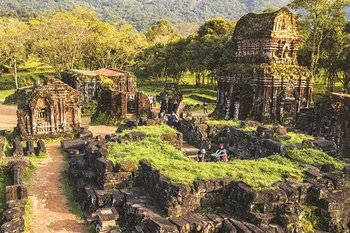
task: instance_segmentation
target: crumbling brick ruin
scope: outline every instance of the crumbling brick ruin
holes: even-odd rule
[[[69,86],[58,79],[51,77],[45,77],[43,85],[36,86],[29,98],[26,102],[22,102],[18,107],[17,114],[18,121],[17,128],[19,132],[19,136],[24,139],[35,138],[55,137],[71,135],[79,130],[81,120],[80,115],[80,111],[82,104],[82,96],[80,92]]]
[[[349,122],[350,118],[350,95],[346,94],[336,93],[328,93],[323,96],[320,100],[316,102],[314,108],[305,109],[301,111],[298,115],[296,127],[300,129],[309,134],[320,137],[324,137],[326,139],[331,141],[335,144],[336,148],[334,155],[341,155],[344,157],[350,157],[350,126]]]
[[[111,121],[118,119],[132,118],[136,116],[145,116],[152,117],[151,108],[149,98],[141,92],[137,91],[137,83],[136,78],[132,73],[125,71],[113,69],[101,69],[93,71],[79,70],[73,70],[69,73],[65,73],[62,78],[64,82],[68,83],[71,86],[82,92],[84,96],[84,102],[87,103],[94,99],[98,101],[96,112],[92,115],[92,121],[95,121],[99,117],[104,116]]]
[[[349,167],[345,168],[343,173],[336,172],[333,166],[326,164],[306,167],[306,175],[303,182],[299,182],[289,177],[286,182],[276,183],[273,189],[256,191],[242,181],[235,181],[227,178],[212,180],[195,180],[192,185],[173,184],[147,161],[140,161],[139,164],[132,162],[120,162],[114,165],[107,157],[107,146],[110,141],[119,141],[109,135],[105,140],[85,140],[80,139],[64,141],[60,144],[69,153],[69,169],[68,173],[73,185],[74,195],[87,215],[87,220],[96,224],[104,232],[119,231],[118,223],[122,222],[128,232],[152,233],[157,232],[174,232],[181,233],[199,232],[203,233],[226,232],[303,232],[300,219],[309,214],[317,216],[319,225],[327,232],[348,232],[350,220],[348,213],[350,202],[348,186],[350,184]],[[139,136],[137,140],[142,140]]]
[[[244,16],[238,21],[233,35],[234,51],[234,63],[229,64],[220,71],[217,77],[218,83],[218,87],[216,113],[220,113],[227,119],[244,120],[249,116],[261,122],[278,121],[284,124],[295,123],[296,113],[302,109],[310,106],[313,82],[311,74],[306,67],[298,66],[297,61],[297,54],[300,38],[297,23],[293,14],[287,8],[283,8],[275,12],[271,13],[258,14],[250,13]]]

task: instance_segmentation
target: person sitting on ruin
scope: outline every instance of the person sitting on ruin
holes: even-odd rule
[[[228,160],[227,152],[225,148],[224,149],[224,144],[220,143],[218,148],[214,154],[211,155],[217,158],[217,160],[225,162],[229,161]]]
[[[200,162],[204,162],[206,150],[204,149],[200,149],[202,150],[198,151],[197,156],[197,161]]]

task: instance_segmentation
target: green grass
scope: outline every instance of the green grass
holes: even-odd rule
[[[14,93],[15,91],[15,89],[12,89],[8,90],[0,90],[0,100],[3,100],[8,96]]]
[[[179,89],[183,95],[183,100],[185,104],[187,111],[203,110],[203,102],[206,102],[208,105],[208,110],[211,110],[215,108],[216,100],[216,93],[217,95],[216,88],[214,91],[211,86],[205,85],[201,85],[200,87],[196,87],[196,85],[192,84],[179,84]],[[143,81],[143,83],[138,84],[138,90],[143,91],[147,95],[157,96],[164,88],[166,82],[160,83],[155,83],[151,81]],[[190,82],[185,82],[188,83]]]
[[[313,164],[317,163],[322,164],[326,163],[333,164],[337,170],[342,170],[346,165],[345,163],[338,160],[326,154],[326,153],[316,149],[308,148],[307,148],[299,150],[295,149],[290,150],[287,152],[287,156],[292,160],[300,164]]]
[[[243,181],[250,185],[256,189],[267,188],[271,188],[275,182],[282,181],[287,177],[293,176],[301,180],[302,176],[302,170],[295,164],[291,161],[279,155],[275,155],[268,158],[264,158],[256,160],[234,160],[227,163],[221,162],[216,162],[198,163],[188,158],[172,146],[162,141],[160,134],[167,132],[171,132],[172,129],[164,125],[156,126],[138,127],[136,131],[141,131],[145,132],[147,136],[144,140],[135,142],[130,142],[123,144],[112,144],[109,148],[109,159],[115,163],[122,161],[132,161],[137,162],[140,160],[145,159],[158,169],[174,183],[178,183],[192,185],[193,181],[197,179],[202,179],[206,180],[226,177],[230,177],[235,180]],[[126,154],[126,157],[117,157],[121,153]]]
[[[205,122],[209,125],[225,126],[234,127],[235,127],[239,128],[240,126],[240,122],[231,120],[210,120]]]
[[[290,136],[290,139],[284,140],[278,140],[280,141],[282,145],[293,144],[303,144],[301,143],[305,140],[314,140],[314,137],[310,135],[294,132],[288,132],[287,135]]]
[[[21,87],[33,85],[36,80],[42,80],[43,77],[47,75],[53,75],[56,73],[52,72],[21,72],[19,73],[18,74],[18,83],[19,87]],[[4,75],[4,73],[0,78],[0,90],[8,90],[15,89],[16,87],[14,77],[12,74],[8,74]]]

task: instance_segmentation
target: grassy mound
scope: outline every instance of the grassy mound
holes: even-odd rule
[[[293,177],[301,180],[303,177],[303,168],[299,166],[301,164],[319,162],[335,163],[336,168],[341,169],[344,164],[332,158],[326,154],[320,151],[310,149],[298,150],[292,152],[298,156],[290,155],[291,159],[278,155],[274,155],[267,158],[263,158],[256,160],[233,160],[227,163],[221,162],[213,162],[199,163],[189,159],[172,146],[164,142],[161,138],[161,134],[173,132],[173,129],[165,125],[158,126],[147,126],[138,127],[135,131],[142,131],[147,135],[144,140],[122,144],[112,144],[109,148],[109,159],[115,163],[122,161],[132,161],[137,162],[142,159],[146,159],[154,166],[161,171],[161,173],[170,178],[171,182],[191,185],[194,180],[198,179],[202,179],[206,180],[227,177],[244,182],[256,189],[271,188],[275,182],[282,181],[287,177]],[[118,157],[120,153],[128,155],[125,157]],[[121,135],[122,137],[126,134],[132,131],[126,131]]]

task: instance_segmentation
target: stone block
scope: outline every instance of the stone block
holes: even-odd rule
[[[97,204],[97,199],[96,194],[93,188],[86,186],[84,187],[84,191],[83,198],[84,198],[82,202],[83,204],[83,208],[84,210],[88,210],[90,212],[95,212],[98,207]]]
[[[32,140],[28,140],[26,143],[26,156],[30,156],[35,155],[35,153],[34,144]]]
[[[13,151],[12,155],[15,157],[22,156],[24,156],[23,148],[20,140],[16,139],[17,140],[14,140],[12,144],[13,146]]]
[[[276,189],[272,190],[267,190],[261,191],[256,193],[253,203],[269,203],[282,202],[286,202],[288,199],[286,193],[282,190],[284,189]]]
[[[152,233],[156,232],[173,233],[179,233],[179,232],[176,225],[175,225],[168,220],[161,218],[150,218],[146,220],[145,219],[144,225],[145,223],[145,229],[147,229],[146,232]]]
[[[326,196],[328,192],[323,187],[321,184],[313,180],[305,180],[312,185],[308,188],[307,193],[307,201],[312,204],[316,204],[320,199]]]
[[[118,212],[117,211],[114,207],[107,207],[105,208],[101,208],[99,209],[91,215],[92,217],[97,216],[98,216],[98,224],[96,228],[100,228],[98,232],[112,232],[113,229],[117,230],[116,220],[118,220],[119,216]]]
[[[100,148],[99,148],[97,152],[97,156],[100,158],[106,158],[108,155],[108,149],[106,147],[102,147]]]
[[[200,220],[195,217],[191,214],[187,214],[180,217],[181,218],[187,222],[188,222],[190,226],[190,230],[196,232],[197,232],[202,228],[202,224]],[[197,226],[199,226],[199,229],[197,229]]]
[[[331,180],[334,186],[334,189],[338,190],[346,188],[346,184],[347,184],[344,179],[345,178],[338,176],[340,175],[330,174],[332,173],[327,173],[322,176],[325,178]]]
[[[212,220],[206,216],[201,215],[196,213],[195,213],[191,215],[193,216],[199,220],[200,220],[200,222],[197,226],[196,224],[196,230],[201,229],[202,232],[212,232],[215,228],[214,224]]]
[[[273,130],[262,126],[258,126],[257,128],[257,132],[259,136],[267,138],[272,138],[274,133]]]
[[[279,135],[287,135],[287,128],[283,126],[279,125],[278,126],[274,128],[275,133]]]
[[[69,149],[74,149],[82,151],[84,149],[88,142],[86,139],[70,139],[68,140],[62,140],[60,143],[62,148],[66,151]]]
[[[180,217],[175,217],[177,218],[170,218],[169,221],[175,225],[176,225],[177,229],[178,229],[179,233],[185,233],[190,232],[191,228],[190,224],[186,221]]]
[[[222,228],[222,224],[224,220],[220,215],[216,214],[207,214],[206,217],[210,219],[213,223],[215,229],[217,229],[217,230]]]
[[[6,201],[14,200],[19,199],[19,200],[23,199],[27,199],[28,195],[27,187],[24,185],[13,185],[9,186],[6,186],[5,191]]]
[[[265,231],[264,231],[260,228],[259,227],[247,222],[243,222],[244,225],[250,230],[251,230],[252,233],[265,233]]]
[[[286,194],[289,202],[294,202],[299,201],[299,194],[298,190],[295,189],[297,188],[292,187],[288,184],[284,183],[279,183],[278,186],[281,190],[282,189]]]
[[[222,231],[226,233],[236,233],[238,232],[235,226],[228,220],[224,220],[223,224]]]
[[[95,183],[97,182],[97,176],[95,172],[91,170],[86,170],[81,172],[82,176],[82,177],[86,182],[90,182]]]
[[[74,155],[70,156],[70,158],[68,162],[69,167],[71,168],[73,167],[81,171],[83,170],[87,170],[89,167],[88,163],[87,162],[82,155]]]
[[[309,183],[290,183],[292,184],[288,184],[297,191],[298,198],[297,201],[298,202],[301,204],[303,204],[307,199],[307,195],[309,188],[313,185]]]
[[[229,219],[229,220],[232,224],[237,230],[237,233],[254,233],[246,226],[245,226],[242,222],[232,218]]]
[[[44,141],[40,139],[37,143],[37,152],[38,154],[42,153],[46,153],[46,147]]]
[[[126,198],[125,194],[118,190],[116,190],[112,192],[112,206],[117,207],[121,207],[126,202]]]
[[[112,195],[105,190],[100,190],[94,189],[95,194],[96,196],[97,202],[97,207],[99,208],[107,206],[111,206],[112,204]]]
[[[271,221],[274,217],[274,213],[258,213],[250,211],[251,212],[246,213],[246,219],[248,219],[250,223],[257,225],[266,224],[270,223]]]
[[[17,199],[11,199],[13,200],[8,200],[5,204],[5,209],[16,208],[24,208],[26,204],[26,200],[24,199],[19,200]]]
[[[133,162],[127,161],[123,161],[125,162],[120,162],[116,164],[115,169],[115,171],[120,172],[133,172],[137,170],[138,168],[138,164]]]
[[[336,151],[336,145],[333,141],[324,139],[325,138],[319,138],[315,139],[314,143],[315,147],[325,152]]]
[[[335,167],[334,164],[322,164],[321,167],[321,172],[329,173],[335,171]]]

